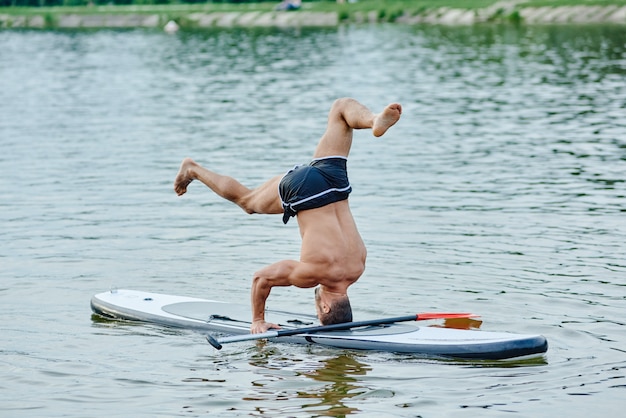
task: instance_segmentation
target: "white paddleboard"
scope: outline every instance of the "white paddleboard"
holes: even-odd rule
[[[345,331],[337,331],[281,337],[274,340],[295,343],[312,343],[340,348],[366,350],[373,350],[457,358],[482,359],[504,359],[539,356],[546,352],[548,346],[546,338],[540,335],[526,335],[503,332],[492,332],[420,326],[404,323],[394,323],[389,325],[361,327]],[[237,335],[249,333],[251,313],[249,306],[190,297],[169,295],[130,290],[120,289],[94,295],[91,300],[91,307],[96,314],[108,318],[137,321],[220,334]],[[279,324],[284,330],[318,325],[317,318],[313,315],[267,310],[265,320]]]

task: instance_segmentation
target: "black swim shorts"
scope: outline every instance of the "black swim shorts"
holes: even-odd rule
[[[347,199],[352,189],[348,180],[346,167],[347,159],[341,156],[334,156],[315,159],[307,165],[296,166],[281,179],[279,186],[279,192],[284,211],[283,220],[285,225],[291,217],[296,216],[298,211],[317,208],[339,201]]]

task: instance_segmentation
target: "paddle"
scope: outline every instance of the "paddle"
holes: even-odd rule
[[[262,333],[252,334],[237,335],[220,338],[215,338],[209,335],[206,336],[207,341],[214,347],[219,350],[222,348],[222,344],[244,341],[297,335],[331,331],[344,330],[359,327],[381,325],[399,322],[440,319],[465,318],[471,318],[479,316],[471,313],[419,313],[421,314],[396,317],[343,323],[336,324],[316,326],[282,330],[273,330]]]

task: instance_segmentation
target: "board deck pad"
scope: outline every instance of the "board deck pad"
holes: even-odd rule
[[[181,302],[163,306],[162,310],[171,314],[181,316],[187,318],[204,321],[208,323],[213,322],[234,322],[240,324],[244,324],[249,327],[252,322],[241,318],[250,318],[250,310],[247,306],[204,301],[198,301],[194,302]],[[319,325],[316,316],[269,310],[266,313],[266,320],[288,329],[302,327],[315,326]],[[393,326],[386,325],[363,327],[357,329],[349,330],[333,331],[332,335],[348,335],[352,334],[367,335],[387,335],[408,332],[414,330],[415,326],[403,324],[393,324]]]
[[[230,320],[232,321],[250,324],[249,318],[252,316],[250,310],[246,305],[229,304],[205,301],[197,301],[195,302],[182,302],[166,305],[161,308],[166,312],[193,319],[208,321],[216,319]],[[302,326],[315,324],[317,319],[313,316],[268,310],[266,314],[266,321],[273,322],[283,325],[289,324]]]
[[[466,330],[426,326],[418,326],[412,322],[355,328],[348,330],[301,334],[270,339],[278,342],[316,344],[344,349],[373,350],[424,355],[429,356],[492,360],[541,356],[547,351],[548,345],[546,338],[540,335],[532,335],[490,331]],[[250,334],[251,309],[248,305],[234,304],[212,300],[123,289],[95,294],[91,300],[91,309],[97,314],[107,318],[137,321],[171,327],[185,328],[207,333],[223,335]],[[268,309],[265,316],[268,321],[279,324],[283,329],[304,328],[319,325],[316,316]]]

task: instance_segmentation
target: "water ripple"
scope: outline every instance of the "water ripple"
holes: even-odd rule
[[[0,223],[0,260],[3,346],[0,356],[4,411],[23,414],[78,416],[86,406],[92,415],[175,416],[197,414],[286,416],[334,415],[401,416],[501,414],[590,416],[619,414],[624,384],[625,241],[626,183],[625,98],[626,52],[622,27],[408,27],[383,25],[319,30],[229,30],[180,33],[173,37],[154,31],[1,31],[0,74]],[[296,225],[282,226],[276,217],[247,216],[194,183],[184,198],[175,197],[171,184],[180,160],[186,155],[253,186],[310,158],[333,98],[350,95],[377,109],[392,100],[404,103],[403,119],[386,137],[374,141],[366,132],[357,132],[348,168],[354,189],[350,203],[369,251],[367,272],[350,293],[358,316],[390,316],[425,310],[470,310],[482,314],[482,329],[545,334],[551,346],[546,358],[527,362],[477,362],[434,360],[386,353],[361,353],[275,344],[235,346],[227,352],[213,353],[200,335],[90,318],[89,296],[115,286],[232,300],[247,300],[251,273],[278,258],[297,258],[299,242]],[[312,293],[296,289],[275,289],[268,304],[285,310],[312,311]]]

